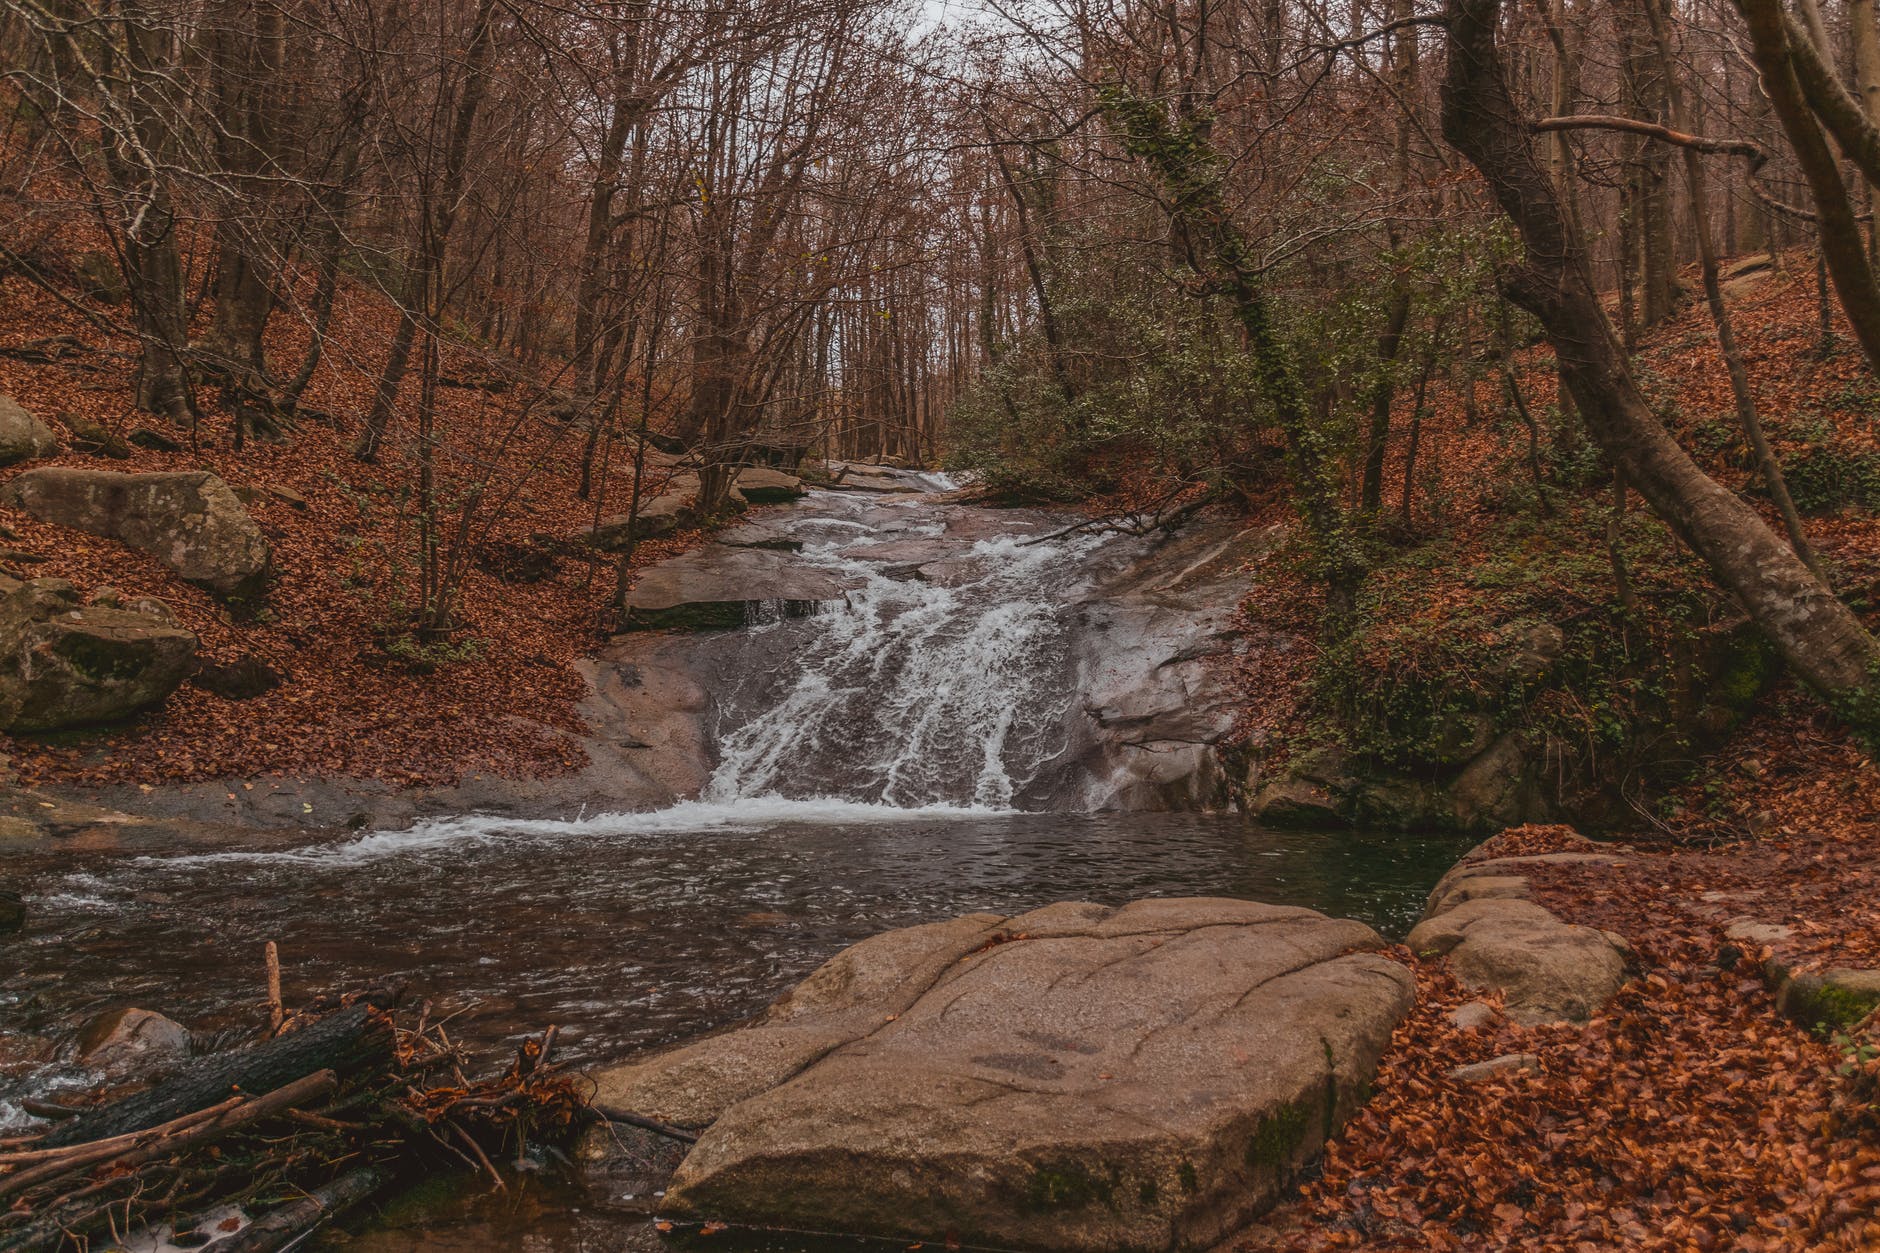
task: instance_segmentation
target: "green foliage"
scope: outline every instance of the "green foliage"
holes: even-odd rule
[[[956,405],[949,418],[952,440],[948,468],[976,472],[992,489],[1020,499],[1068,500],[1118,489],[1128,468],[1182,481],[1213,478],[1273,454],[1259,446],[1257,415],[1259,401],[1248,360],[1227,332],[1217,310],[1171,291],[1146,263],[1132,270],[1109,267],[1100,275],[1069,262],[1058,275],[1056,309],[1067,347],[1059,366],[1073,384],[1067,397],[1041,340],[1034,337],[1008,351]]]
[[[1759,694],[1769,674],[1768,659],[1754,642],[1724,651],[1718,683],[1693,691],[1690,662],[1706,644],[1704,628],[1718,616],[1719,596],[1662,525],[1644,514],[1632,514],[1619,532],[1619,550],[1634,592],[1635,609],[1624,608],[1604,536],[1604,515],[1579,512],[1548,518],[1518,515],[1491,532],[1485,549],[1466,552],[1450,541],[1434,541],[1404,552],[1374,572],[1358,600],[1353,631],[1322,654],[1314,676],[1314,703],[1340,727],[1347,747],[1362,759],[1387,770],[1414,774],[1458,768],[1507,731],[1521,731],[1535,744],[1552,744],[1555,759],[1580,762],[1606,778],[1648,755],[1658,759],[1683,756],[1687,708],[1699,700],[1738,710]]]
[[[1880,509],[1880,453],[1845,448],[1834,442],[1813,443],[1784,466],[1784,476],[1797,508],[1806,512],[1827,512],[1853,505],[1867,510]]]

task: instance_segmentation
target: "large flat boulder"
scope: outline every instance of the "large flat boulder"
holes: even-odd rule
[[[1378,1059],[1414,996],[1412,980],[1368,927],[1303,910],[1221,899],[1143,900],[1121,908],[1067,902],[1010,918],[984,913],[880,935],[837,955],[750,1026],[598,1074],[600,1102],[705,1130],[670,1182],[662,1209],[668,1216],[1008,1248],[1118,1252],[1208,1248],[1267,1207],[1361,1101]]]
[[[773,549],[713,544],[646,570],[624,600],[628,630],[663,629],[708,630],[737,628],[771,613],[786,616],[807,614],[826,601],[839,600],[857,582],[796,562],[793,554]]]
[[[741,469],[735,481],[736,489],[752,504],[770,504],[787,503],[801,498],[808,493],[800,478],[771,468],[754,466]]]
[[[163,701],[189,674],[198,644],[197,636],[178,625],[160,602],[140,601],[126,607],[83,605],[73,584],[61,579],[15,580],[0,575],[0,728],[10,732],[42,732],[118,721]]]
[[[9,396],[0,394],[0,466],[16,464],[23,461],[56,455],[61,449],[56,433],[51,427],[27,411]]]
[[[623,552],[641,540],[668,535],[695,520],[694,504],[695,492],[669,491],[642,502],[636,514],[609,516],[583,531],[577,538],[595,548],[608,552]]]
[[[4,501],[40,520],[115,539],[150,554],[185,579],[227,600],[248,601],[263,595],[271,562],[271,547],[228,483],[208,472],[132,473],[52,467],[25,471],[7,483]]]

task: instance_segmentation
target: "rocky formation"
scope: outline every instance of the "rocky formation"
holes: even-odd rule
[[[704,521],[696,509],[701,483],[696,474],[679,474],[669,480],[662,491],[642,501],[636,516],[624,515],[611,516],[579,534],[578,540],[607,552],[622,552],[641,540],[660,537]],[[799,478],[755,466],[741,471],[727,498],[727,508],[737,512],[752,503],[786,503],[807,495]]]
[[[141,600],[119,608],[110,596],[83,606],[74,585],[62,579],[39,579],[23,582],[0,575],[0,728],[14,732],[47,731],[116,721],[163,701],[189,673],[198,643],[196,635],[179,626],[161,601]]]
[[[1009,919],[985,913],[883,934],[837,955],[751,1025],[596,1075],[600,1104],[705,1130],[670,1182],[662,1210],[670,1216],[1044,1250],[1205,1250],[1267,1207],[1361,1101],[1392,1029],[1413,1003],[1413,981],[1366,926],[1305,911],[1223,899],[1144,900],[1118,909],[1066,902]]]
[[[642,575],[625,600],[627,629],[715,630],[739,627],[768,611],[788,616],[811,613],[820,603],[839,599],[854,583],[794,561],[789,554],[766,548],[714,545],[658,565]]]
[[[53,456],[61,450],[55,431],[15,402],[10,396],[0,395],[0,466],[16,464],[23,461]]]
[[[185,1027],[160,1014],[135,1007],[107,1011],[95,1017],[80,1031],[75,1059],[81,1064],[112,1079],[148,1078],[181,1064],[190,1054],[190,1037]]]
[[[1695,745],[1718,742],[1747,712],[1773,669],[1767,647],[1745,623],[1696,634],[1676,657],[1637,657],[1640,692],[1666,689],[1657,703],[1643,696],[1628,746],[1599,750],[1626,763],[1624,771],[1594,760],[1582,746],[1538,733],[1520,715],[1525,701],[1568,680],[1567,636],[1555,624],[1530,622],[1506,627],[1484,666],[1469,675],[1469,690],[1443,691],[1437,717],[1405,717],[1406,726],[1391,732],[1389,751],[1354,752],[1330,743],[1297,752],[1277,771],[1266,771],[1256,760],[1244,787],[1245,807],[1267,825],[1304,828],[1377,827],[1392,829],[1443,829],[1486,834],[1521,823],[1553,821],[1568,812],[1578,821],[1597,822],[1615,812],[1624,817],[1616,781],[1662,766],[1679,769],[1695,756]],[[1361,712],[1339,732],[1345,743],[1377,738],[1387,715]]]
[[[1424,917],[1406,940],[1411,950],[1425,956],[1445,956],[1464,986],[1504,994],[1508,1018],[1523,1025],[1586,1021],[1625,983],[1629,952],[1622,938],[1597,929],[1569,924],[1530,899],[1524,869],[1547,864],[1574,863],[1591,867],[1619,863],[1625,850],[1595,852],[1590,840],[1585,851],[1462,862],[1433,889]]]
[[[210,472],[142,473],[46,468],[25,471],[6,484],[4,502],[38,519],[121,541],[148,553],[187,580],[229,601],[252,602],[264,594],[271,561],[271,547],[228,484]]]
[[[779,504],[792,502],[808,494],[801,479],[796,476],[765,467],[747,467],[739,472],[735,482],[736,488],[750,504]]]
[[[1224,809],[1232,803],[1232,772],[1218,747],[1232,729],[1244,696],[1225,663],[1243,643],[1234,618],[1251,584],[1246,563],[1277,540],[1277,529],[1244,527],[1235,519],[1196,522],[1172,536],[1117,545],[1118,564],[1080,604],[1077,636],[1080,721],[1071,729],[1073,753],[1087,779],[1081,796],[1059,798],[1092,808],[1141,809]]]

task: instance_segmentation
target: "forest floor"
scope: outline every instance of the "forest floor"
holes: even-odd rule
[[[1880,776],[1870,759],[1844,742],[1809,734],[1797,696],[1745,731],[1720,769],[1757,763],[1737,784],[1776,824],[1770,838],[1705,847],[1634,842],[1619,866],[1548,865],[1527,871],[1534,899],[1568,921],[1621,933],[1635,949],[1635,978],[1587,1025],[1522,1028],[1503,1019],[1466,1031],[1448,1015],[1479,995],[1457,985],[1443,964],[1396,951],[1417,975],[1419,1003],[1395,1035],[1368,1106],[1338,1135],[1316,1176],[1261,1234],[1230,1249],[1641,1250],[1871,1250],[1880,1247],[1880,1069],[1853,1052],[1861,1039],[1880,1043],[1876,1022],[1837,1037],[1783,1020],[1757,965],[1768,950],[1739,953],[1724,930],[1736,918],[1793,928],[1780,956],[1795,968],[1880,967]],[[1562,847],[1567,828],[1513,828],[1490,841],[1472,857],[1536,854]],[[1539,1065],[1469,1082],[1450,1073],[1457,1067],[1511,1054],[1533,1054]]]
[[[1537,898],[1568,919],[1622,933],[1636,950],[1640,976],[1587,1027],[1455,1029],[1445,1014],[1470,997],[1435,964],[1412,962],[1423,994],[1386,1060],[1373,1102],[1338,1139],[1273,1236],[1292,1248],[1880,1249],[1880,1128],[1845,1047],[1781,1021],[1763,981],[1719,959],[1726,921],[1743,914],[1794,929],[1788,957],[1821,966],[1880,965],[1880,770],[1792,684],[1783,683],[1679,792],[1624,866],[1594,875],[1559,868],[1537,875]],[[516,584],[479,565],[464,583],[467,656],[421,675],[390,665],[374,640],[409,580],[413,519],[401,492],[410,432],[396,432],[386,465],[360,465],[347,452],[394,328],[390,305],[350,279],[341,292],[331,352],[305,401],[337,421],[304,420],[288,441],[232,448],[230,416],[207,391],[195,445],[173,453],[130,447],[122,459],[67,451],[56,464],[126,470],[208,469],[255,492],[251,509],[273,540],[280,577],[264,617],[242,622],[141,554],[4,512],[0,568],[165,599],[215,662],[255,657],[290,676],[276,691],[237,703],[187,685],[158,710],[106,736],[40,737],[5,746],[27,784],[177,783],[275,774],[371,778],[402,785],[446,783],[477,772],[541,776],[580,766],[577,661],[600,643],[613,569],[559,552],[544,581]],[[1740,282],[1732,297],[1755,386],[1778,446],[1792,465],[1814,465],[1816,496],[1862,498],[1810,517],[1810,532],[1853,602],[1868,610],[1880,571],[1880,390],[1855,351],[1817,352],[1812,268],[1793,256],[1784,271]],[[122,436],[156,421],[133,412],[134,341],[108,327],[123,311],[79,311],[10,276],[0,306],[0,390],[57,427],[72,413]],[[590,501],[574,494],[580,433],[541,418],[508,435],[517,402],[473,386],[442,391],[463,464],[517,489],[514,506],[491,523],[487,542],[541,546],[626,507],[632,477],[615,468]],[[1420,463],[1420,521],[1449,527],[1463,565],[1522,472],[1522,435],[1439,389]],[[1701,303],[1691,302],[1640,353],[1644,382],[1714,471],[1741,488],[1750,478]],[[1298,730],[1303,649],[1250,653],[1248,691],[1262,693],[1250,731],[1277,744]],[[1253,606],[1255,629],[1281,634],[1310,617],[1313,598],[1275,566]],[[1448,1074],[1457,1065],[1515,1051],[1538,1054],[1540,1067],[1466,1085]],[[292,318],[279,318],[268,348],[276,361],[296,361],[307,334]],[[1550,833],[1529,828],[1497,836],[1489,852],[1546,849]],[[1532,405],[1551,403],[1551,372],[1539,352],[1527,356]],[[698,540],[696,532],[641,546],[636,564],[651,564]],[[50,362],[4,354],[62,335],[73,338]],[[470,377],[478,362],[468,353],[444,373]]]
[[[599,645],[616,579],[613,558],[564,543],[596,518],[626,513],[633,488],[631,453],[620,443],[603,452],[591,499],[576,496],[583,431],[549,418],[538,394],[468,385],[488,373],[489,355],[460,345],[443,354],[439,422],[448,524],[465,500],[510,501],[499,511],[481,503],[472,521],[476,558],[462,586],[459,657],[422,674],[396,662],[378,642],[398,626],[416,576],[416,519],[411,494],[413,440],[407,415],[394,426],[379,465],[360,463],[350,453],[396,326],[395,308],[365,282],[343,280],[326,352],[289,439],[232,445],[233,420],[215,388],[200,389],[201,426],[193,433],[134,410],[136,341],[122,332],[128,309],[92,301],[74,307],[16,275],[0,277],[0,391],[56,429],[68,451],[36,464],[125,471],[212,470],[249,498],[248,508],[272,542],[277,577],[263,614],[245,621],[130,547],[0,510],[0,568],[19,577],[66,577],[85,595],[104,587],[163,600],[199,638],[204,662],[261,661],[287,677],[279,688],[236,702],[186,684],[159,708],[109,732],[19,738],[4,747],[27,784],[181,783],[271,775],[371,779],[399,786],[447,784],[475,774],[537,776],[573,770],[583,763],[576,706],[586,687],[573,665]],[[120,441],[144,427],[184,446],[170,453],[122,443],[113,456],[73,450],[69,416],[101,426]],[[273,318],[266,348],[276,371],[291,374],[310,337],[299,317]],[[642,569],[698,541],[696,530],[641,544],[632,564]],[[549,561],[546,577],[519,583],[505,565],[519,549]],[[60,252],[39,260],[55,270],[82,254]],[[647,491],[657,491],[667,471],[649,471]],[[405,382],[405,409],[418,389],[415,374]]]

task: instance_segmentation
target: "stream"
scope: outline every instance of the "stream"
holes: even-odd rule
[[[397,974],[455,1019],[454,1032],[492,1060],[522,1036],[556,1023],[565,1057],[595,1062],[748,1018],[838,949],[882,930],[974,911],[1019,912],[1056,900],[1212,894],[1315,907],[1401,937],[1464,842],[1450,837],[1266,831],[1232,814],[1087,812],[1073,798],[1101,796],[1104,780],[1077,774],[1079,603],[1102,573],[1114,542],[1086,535],[1051,537],[1065,519],[1043,512],[963,511],[929,494],[879,499],[819,492],[744,527],[743,550],[844,589],[809,615],[785,611],[793,596],[765,598],[744,629],[697,636],[715,681],[706,721],[712,751],[696,796],[655,812],[571,814],[541,820],[473,813],[425,819],[402,829],[326,835],[260,832],[236,845],[111,853],[17,852],[0,864],[26,895],[29,925],[0,951],[0,1062],[28,1036],[60,1043],[93,1012],[132,1003],[183,1021],[201,1040],[252,1028],[263,993],[262,942],[279,942],[290,1003]],[[530,1250],[599,1249],[565,1197],[525,1222]],[[24,1119],[6,1094],[79,1085],[87,1076],[56,1059],[0,1078],[0,1129]],[[435,1238],[382,1248],[526,1247],[498,1226],[457,1244]]]

